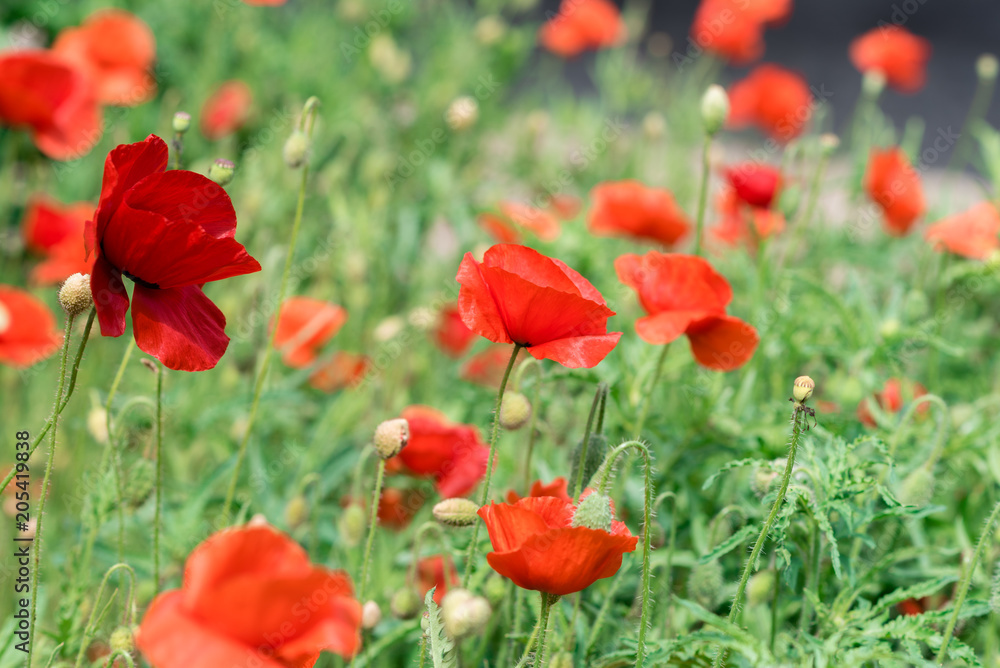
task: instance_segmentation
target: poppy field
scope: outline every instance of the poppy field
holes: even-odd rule
[[[841,48],[858,100],[769,56],[768,41],[792,20],[794,0],[700,0],[685,34],[663,33],[649,0],[208,0],[6,0],[0,8],[0,476],[0,668],[105,666],[150,668],[782,666],[814,667],[1000,666],[1000,132],[988,122],[999,63],[989,52],[962,65],[976,75],[964,116],[942,129],[925,124],[916,103],[901,123],[882,107],[924,91],[938,47],[889,9]]]

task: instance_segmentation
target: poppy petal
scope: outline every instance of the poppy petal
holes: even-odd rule
[[[118,208],[128,190],[141,180],[152,174],[165,171],[168,163],[169,151],[165,142],[155,135],[151,135],[144,141],[131,144],[119,145],[109,153],[106,159],[100,200],[98,205],[97,218],[88,224],[86,235],[88,252],[92,252],[97,239],[103,238],[104,228]]]
[[[655,345],[661,345],[669,343],[682,336],[692,323],[713,315],[702,311],[667,311],[644,317],[636,320],[636,333],[646,342]]]
[[[568,368],[592,368],[601,362],[617,345],[622,333],[610,333],[606,334],[570,337],[554,340],[540,345],[528,347],[528,352],[537,359],[549,359],[555,361]]]
[[[693,355],[700,364],[711,369],[721,371],[733,371],[749,361],[759,344],[759,337],[754,327],[736,317],[730,316],[713,316],[693,324],[687,332]]]
[[[479,509],[478,513],[489,528],[490,539],[494,549],[498,552],[508,552],[516,550],[532,536],[546,533],[550,528],[543,518],[529,506],[519,506],[526,499],[524,499],[513,505],[492,503]]]
[[[480,270],[480,265],[476,262],[471,253],[467,253],[461,263],[456,278],[462,287],[459,297],[459,307],[463,322],[473,331],[496,343],[513,343],[508,334],[498,307]]]
[[[126,316],[129,306],[129,297],[124,285],[121,272],[106,261],[102,256],[98,255],[93,267],[93,272],[91,276],[91,291],[97,310],[98,319],[103,336],[119,337],[124,333],[126,326]]]
[[[212,369],[228,348],[229,337],[225,333],[226,320],[223,314],[198,286],[164,289],[148,288],[137,283],[133,292],[132,316],[135,341],[140,349],[158,359],[167,367],[175,370],[196,371]]]

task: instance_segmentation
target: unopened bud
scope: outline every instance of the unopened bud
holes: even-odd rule
[[[433,515],[437,521],[448,526],[459,527],[472,526],[478,519],[478,505],[472,501],[464,498],[450,498],[437,503],[433,509]]]
[[[474,125],[478,119],[479,113],[479,105],[475,98],[467,96],[462,96],[454,100],[449,106],[446,112],[445,117],[446,122],[451,129],[455,131],[462,131],[467,129]]]
[[[987,53],[982,55],[977,59],[976,66],[977,76],[982,80],[992,80],[996,78],[998,73],[998,61],[995,55]]]
[[[488,601],[494,606],[500,605],[506,596],[507,590],[507,581],[500,575],[493,573],[486,581],[483,591]]]
[[[795,379],[793,386],[793,397],[797,403],[803,403],[810,398],[815,387],[815,382],[809,376],[800,376]]]
[[[747,587],[747,598],[750,605],[754,606],[759,605],[767,601],[772,594],[775,577],[775,571],[768,569],[757,572],[749,579]]]
[[[93,302],[90,286],[90,274],[75,273],[66,280],[58,292],[58,299],[61,306],[67,315],[75,317],[82,314],[92,306]]]
[[[697,564],[691,571],[688,582],[688,592],[690,597],[709,610],[715,609],[719,601],[721,590],[724,584],[723,571],[717,559],[704,564]]]
[[[723,126],[729,113],[729,99],[725,90],[716,83],[708,87],[702,97],[700,110],[705,131],[710,136],[714,136]]]
[[[390,601],[390,610],[393,615],[400,619],[410,619],[420,612],[422,604],[420,599],[416,592],[410,587],[403,587],[394,594]]]
[[[575,447],[571,457],[571,475],[569,479],[574,482],[578,479],[583,481],[584,486],[592,479],[601,466],[608,451],[608,444],[607,439],[603,434],[590,434],[587,444],[586,458],[584,462],[583,439],[579,441]],[[579,471],[582,466],[582,475]],[[579,474],[583,477],[578,478]]]
[[[308,139],[305,133],[301,130],[295,130],[288,138],[285,143],[283,149],[283,157],[287,165],[291,168],[297,168],[303,165],[307,156],[309,145]]]
[[[662,138],[666,131],[666,121],[663,116],[658,112],[653,111],[648,113],[643,119],[642,124],[643,133],[645,137],[651,140],[657,140]]]
[[[148,499],[154,488],[156,468],[151,460],[141,457],[135,461],[124,480],[123,497],[129,505],[136,508],[142,505]]]
[[[190,128],[191,122],[191,117],[189,113],[183,111],[179,111],[174,114],[172,121],[172,128],[175,133],[180,134],[184,134]]]
[[[531,415],[532,409],[531,404],[526,396],[518,392],[509,392],[504,395],[501,405],[499,417],[500,425],[507,430],[518,430],[527,423]]]
[[[87,428],[97,443],[104,444],[108,442],[107,414],[106,410],[100,406],[93,406],[89,412],[87,418]]]
[[[375,601],[369,600],[363,605],[362,612],[362,627],[367,630],[370,630],[376,627],[381,620],[382,616],[380,607]]]
[[[878,70],[870,70],[863,75],[862,90],[866,96],[872,98],[877,98],[883,90],[886,84],[886,78],[884,73]]]
[[[899,499],[903,504],[922,507],[929,503],[934,494],[934,475],[926,466],[921,466],[912,472],[902,481],[899,492]]]
[[[831,133],[824,133],[819,138],[819,144],[822,154],[829,157],[840,145],[840,140],[838,136]]]
[[[584,527],[592,529],[599,529],[610,532],[613,518],[610,498],[598,492],[592,492],[581,501],[573,515],[571,526],[576,527]]]
[[[109,645],[112,653],[118,651],[124,652],[129,654],[133,652],[135,648],[133,628],[122,626],[116,628],[112,633],[109,640]]]
[[[226,186],[231,182],[235,173],[235,165],[232,161],[224,159],[218,159],[213,162],[209,169],[208,178],[221,186]]]
[[[348,547],[354,547],[359,545],[364,535],[366,524],[366,519],[364,510],[360,504],[352,503],[345,508],[338,522],[338,529],[342,539]]]
[[[462,589],[452,589],[443,598],[441,604],[441,612],[446,634],[453,639],[460,639],[476,633],[484,627],[489,620],[492,611],[488,601],[482,597],[472,595],[469,591]]]
[[[487,15],[480,19],[476,24],[474,30],[475,37],[479,43],[485,46],[491,46],[502,40],[506,32],[507,26],[503,19],[496,15]]]
[[[408,442],[410,434],[408,421],[402,418],[383,421],[377,428],[374,437],[374,447],[381,459],[388,459],[398,454]]]
[[[307,519],[309,515],[309,506],[307,500],[302,495],[298,495],[289,500],[285,508],[285,519],[289,528],[293,530],[302,525]]]

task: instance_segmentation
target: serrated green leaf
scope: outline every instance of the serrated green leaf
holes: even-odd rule
[[[742,528],[699,559],[699,564],[705,564],[715,560],[728,553],[743,543],[750,537],[756,534],[760,530],[752,524]]]
[[[427,635],[429,642],[429,649],[434,668],[457,668],[457,656],[454,643],[445,633],[439,608],[432,598],[437,587],[432,587],[425,596],[425,602],[428,612],[428,625]]]
[[[931,595],[949,584],[955,582],[958,578],[953,575],[946,575],[919,583],[906,588],[898,589],[880,598],[872,610],[872,614],[876,615],[905,600],[913,598],[918,599]]]

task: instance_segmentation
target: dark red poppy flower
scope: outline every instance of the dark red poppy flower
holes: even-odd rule
[[[457,570],[451,556],[445,554],[423,558],[418,561],[416,571],[417,580],[416,585],[422,599],[432,587],[436,587],[433,599],[439,604],[449,589],[458,586],[460,582],[458,576]]]
[[[317,370],[310,376],[309,384],[316,389],[329,393],[348,388],[353,388],[362,382],[371,367],[371,359],[366,355],[342,351],[336,351],[329,360],[321,364]]]
[[[561,230],[559,222],[552,213],[527,204],[513,201],[502,201],[499,206],[501,212],[517,225],[530,231],[543,241],[552,241],[559,237]]]
[[[460,372],[460,376],[463,380],[495,390],[499,387],[506,369],[511,354],[509,346],[499,344],[491,346],[483,351],[472,356],[464,363]],[[521,362],[521,358],[515,362],[515,369]]]
[[[316,359],[319,351],[340,329],[347,320],[347,311],[340,306],[320,300],[307,297],[297,296],[286,300],[280,308],[274,342],[275,349],[281,352],[284,363],[295,368],[301,368],[311,365]]]
[[[433,332],[433,338],[439,348],[451,357],[459,357],[465,354],[478,336],[468,328],[463,321],[457,304],[451,304],[441,310],[437,324]]]
[[[489,212],[485,212],[477,215],[477,221],[481,228],[489,234],[497,241],[501,243],[519,243],[521,240],[521,234],[511,221],[502,216]]]
[[[626,39],[626,27],[616,6],[608,0],[563,0],[558,14],[543,25],[539,32],[539,42],[548,50],[562,57],[574,57],[587,50],[596,50],[617,45]]]
[[[862,423],[871,428],[875,428],[877,424],[868,404],[873,398],[882,411],[894,414],[899,412],[906,401],[911,401],[928,393],[926,388],[918,382],[906,379],[890,378],[885,383],[882,390],[870,398],[866,398],[859,402],[857,410],[857,417]],[[930,408],[929,404],[923,404],[917,408],[917,415],[926,415]]]
[[[792,0],[702,0],[696,13],[689,35],[696,45],[711,53],[718,55],[735,65],[745,65],[760,58],[764,51],[763,31],[766,26],[778,24],[784,21],[791,15]]]
[[[51,201],[43,197],[36,197],[29,201],[22,226],[22,233],[27,247],[34,252],[45,255],[46,259],[32,270],[31,281],[38,284],[52,284],[57,283],[76,273],[90,274],[93,262],[87,259],[84,241],[84,230],[86,222],[92,218],[96,207],[87,201],[66,205]]]
[[[527,247],[508,244],[494,246],[487,250],[481,264],[467,252],[456,277],[461,285],[459,305],[463,320],[471,330],[496,343],[519,343],[536,359],[551,359],[569,368],[589,368],[598,364],[617,344],[622,333],[607,333],[607,319],[614,314],[606,305],[603,297],[586,279],[559,260],[547,257]]]
[[[720,215],[719,224],[711,229],[714,237],[725,244],[732,246],[742,244],[747,246],[755,252],[761,240],[782,232],[785,228],[785,219],[779,211],[748,206],[732,187],[724,187],[719,193],[716,204]]]
[[[937,250],[943,250],[972,259],[985,260],[1000,249],[1000,215],[995,205],[989,202],[982,202],[963,212],[949,216],[928,227],[924,236]]]
[[[649,187],[636,180],[600,183],[591,192],[592,206],[588,219],[589,230],[595,234],[605,236],[624,236],[657,242],[668,247],[674,246],[690,232],[691,225],[683,211],[677,204],[672,194],[667,190]]]
[[[900,148],[891,147],[885,150],[877,149],[872,150],[865,179],[865,188],[869,196],[882,210],[886,231],[895,236],[905,236],[926,208],[920,177]]]
[[[727,125],[733,128],[740,128],[753,125],[778,142],[785,143],[798,136],[804,129],[811,115],[814,103],[812,94],[806,81],[796,73],[773,64],[765,64],[757,67],[745,78],[733,84],[729,90],[730,109]]]
[[[213,141],[229,135],[243,127],[249,116],[253,100],[252,92],[247,84],[239,80],[230,80],[221,84],[206,101],[202,107],[200,124],[202,133],[205,137]]]
[[[715,271],[707,261],[701,257],[650,251],[644,256],[629,254],[620,257],[614,262],[619,279],[637,292],[640,303],[649,315],[636,321],[636,331],[643,340],[654,345],[668,344],[682,335],[687,335],[694,358],[703,366],[717,371],[729,371],[739,368],[751,358],[759,342],[756,330],[749,324],[735,317],[726,315],[726,308],[732,298],[732,290],[724,277]]]
[[[885,25],[873,29],[852,41],[849,50],[850,59],[857,69],[864,73],[875,71],[883,75],[888,85],[904,93],[915,93],[923,87],[926,77],[926,65],[931,53],[931,45],[929,41],[913,34],[901,26],[893,25]]]
[[[781,174],[779,170],[769,165],[757,162],[749,161],[725,169],[725,175],[727,180],[736,193],[740,200],[753,207],[767,209],[771,208],[779,193],[782,182]]]
[[[181,170],[166,171],[169,150],[163,140],[152,134],[145,141],[116,147],[107,157],[100,201],[94,218],[87,224],[85,237],[88,253],[96,253],[91,284],[102,335],[117,337],[125,332],[129,298],[122,280],[123,274],[135,282],[131,303],[134,338],[139,348],[172,369],[194,371],[213,368],[228,347],[224,315],[201,289],[205,283],[261,270],[259,265],[234,238],[237,217],[228,196],[221,186],[197,173]]]
[[[0,362],[18,367],[27,367],[52,355],[62,343],[62,334],[56,330],[56,321],[48,307],[31,295],[12,286],[0,285]]]
[[[287,536],[268,526],[231,528],[212,535],[188,556],[181,589],[161,593],[151,604],[138,630],[137,646],[151,664],[161,668],[218,668],[222,666],[259,666],[263,668],[310,668],[323,650],[350,658],[360,647],[361,605],[354,598],[351,581],[345,573],[312,565],[305,551]]]
[[[540,480],[532,483],[529,493],[526,498],[535,497],[555,497],[567,502],[573,501],[568,492],[568,483],[566,478],[560,476],[554,479],[551,483],[543,484]],[[522,498],[515,490],[508,490],[506,497],[508,503],[513,504]]]
[[[156,91],[156,84],[151,72],[156,52],[155,37],[147,24],[131,13],[120,9],[102,9],[90,15],[80,27],[63,29],[59,34],[52,47],[53,52],[71,62],[79,65],[86,73],[101,103],[121,106],[134,106],[150,99]]]
[[[494,551],[486,556],[492,569],[522,588],[557,595],[565,595],[583,590],[597,580],[614,575],[621,566],[623,553],[635,551],[638,539],[630,533],[624,523],[613,520],[611,531],[570,526],[577,506],[556,496],[522,498],[514,504],[492,504],[480,508],[478,513],[486,525]]]
[[[18,128],[30,128],[36,148],[54,160],[72,160],[83,156],[91,150],[102,135],[102,113],[86,75],[79,67],[66,61],[49,51],[26,50],[0,53],[0,123]]]
[[[896,607],[900,614],[906,616],[914,616],[922,614],[926,611],[925,610],[922,599],[909,598],[898,603]]]

